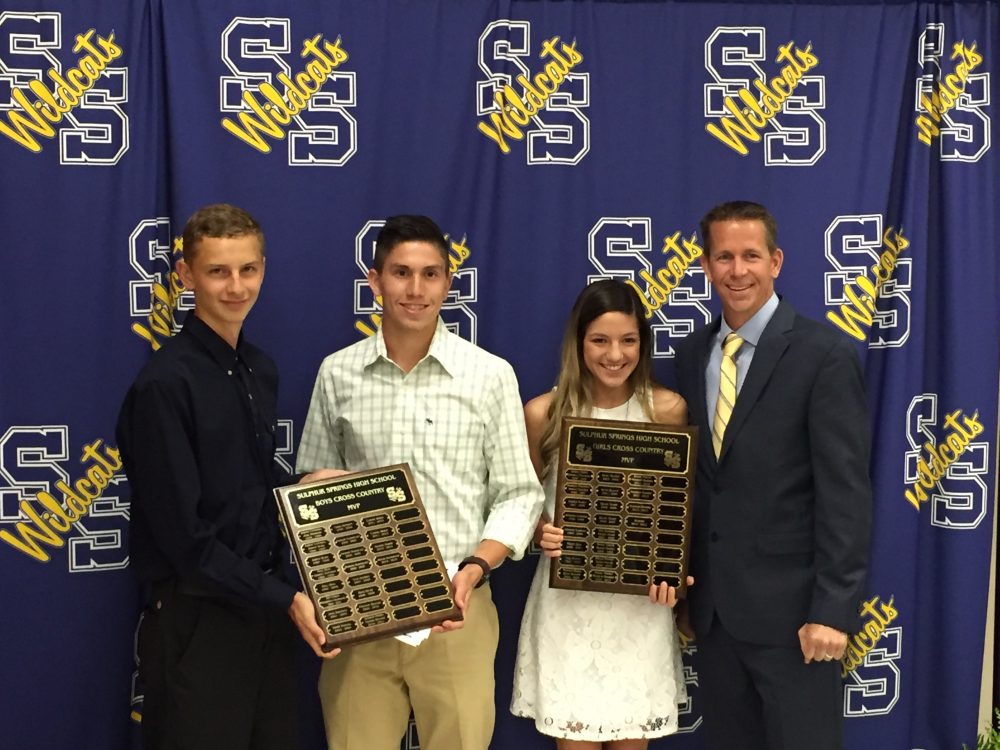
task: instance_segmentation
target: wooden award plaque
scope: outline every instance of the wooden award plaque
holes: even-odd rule
[[[565,531],[561,557],[551,560],[550,586],[554,588],[647,595],[651,584],[665,581],[683,596],[686,590],[698,428],[633,422],[565,417],[562,422],[554,523]]]
[[[320,481],[277,488],[274,492],[302,581],[316,608],[318,622],[328,636],[325,650],[430,627],[446,620],[461,619],[460,611],[453,601],[451,583],[407,463]]]

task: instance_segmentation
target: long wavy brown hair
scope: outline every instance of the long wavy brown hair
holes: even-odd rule
[[[561,347],[561,365],[546,424],[541,437],[540,451],[546,474],[558,451],[562,417],[567,416],[585,416],[590,413],[593,403],[591,388],[593,377],[583,363],[583,342],[588,327],[595,319],[608,312],[620,312],[634,317],[637,323],[640,339],[640,350],[637,366],[628,379],[633,391],[638,397],[647,418],[651,421],[654,417],[650,412],[650,393],[652,388],[651,331],[637,292],[629,285],[617,279],[603,279],[587,285],[577,297],[566,325]]]

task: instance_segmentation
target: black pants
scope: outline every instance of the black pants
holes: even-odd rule
[[[140,675],[144,684],[142,728],[144,750],[287,750],[298,746],[297,712],[294,672],[294,626],[285,612],[252,605],[237,605],[213,598],[180,593],[172,583],[158,584],[139,630]]]
[[[843,743],[843,688],[839,661],[806,663],[799,647],[765,646],[736,641],[715,618],[708,633],[697,640],[696,665],[699,677],[699,694],[703,712],[705,737],[707,750],[841,750]]]

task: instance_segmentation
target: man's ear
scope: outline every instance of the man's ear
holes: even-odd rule
[[[370,268],[367,275],[367,279],[370,287],[376,297],[381,297],[380,273],[374,268]]]
[[[704,273],[710,284],[712,282],[712,278],[709,261],[706,252],[703,252],[700,258],[701,265]]]
[[[774,279],[778,278],[783,262],[783,253],[780,248],[776,248],[774,252],[771,255],[771,277]]]
[[[186,290],[194,292],[195,286],[194,278],[190,267],[182,257],[176,263],[176,270]]]

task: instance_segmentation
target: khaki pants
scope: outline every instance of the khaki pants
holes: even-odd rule
[[[345,648],[342,654],[323,664],[319,685],[329,750],[397,750],[406,731],[412,705],[422,750],[488,750],[495,720],[494,663],[499,631],[496,611],[488,584],[473,591],[464,626],[455,632],[433,633],[416,648],[391,638]]]

